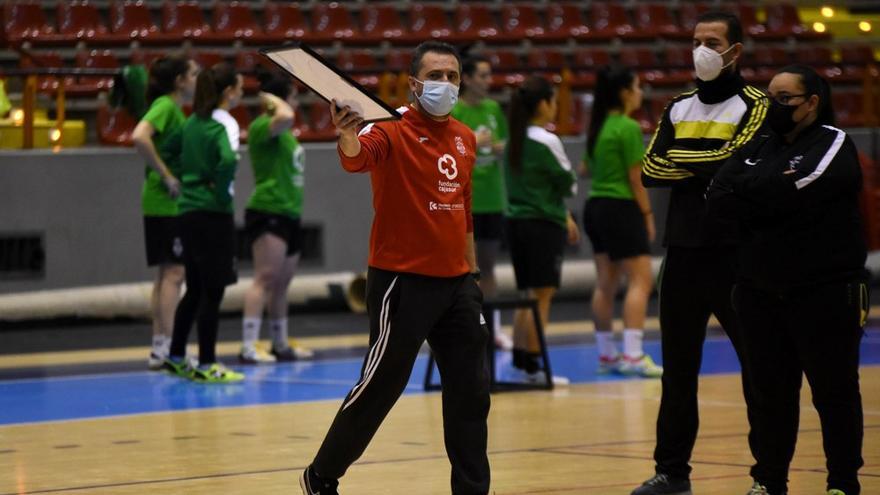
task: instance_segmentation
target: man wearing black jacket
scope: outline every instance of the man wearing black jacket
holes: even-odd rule
[[[650,143],[643,162],[643,183],[648,187],[670,187],[671,192],[664,242],[667,249],[659,284],[663,366],[662,395],[657,424],[657,441],[654,453],[656,475],[633,491],[631,495],[686,495],[691,493],[689,461],[696,439],[699,422],[697,400],[698,377],[709,316],[714,314],[728,335],[742,363],[742,347],[738,327],[730,303],[730,292],[736,273],[736,229],[729,224],[710,222],[705,215],[705,191],[712,177],[726,160],[755,136],[765,117],[767,105],[763,92],[745,84],[737,69],[737,63],[742,51],[742,29],[737,18],[729,13],[709,12],[698,18],[693,39],[697,89],[677,96],[669,104]],[[743,380],[746,403],[751,410],[751,394],[746,386],[748,370],[743,366]]]
[[[858,198],[861,188],[861,173],[856,148],[846,133],[834,127],[829,85],[811,69],[801,66],[783,67],[769,85],[771,102],[767,120],[769,129],[742,149],[720,169],[708,191],[709,215],[737,220],[745,228],[740,250],[740,267],[732,299],[742,327],[743,341],[753,383],[756,444],[753,450],[756,461],[750,472],[756,483],[750,493],[775,495],[786,494],[788,470],[797,439],[802,375],[806,375],[811,387],[813,403],[820,416],[828,471],[827,483],[828,495],[859,495],[858,469],[862,466],[863,418],[858,375],[859,347],[868,305],[866,254]]]

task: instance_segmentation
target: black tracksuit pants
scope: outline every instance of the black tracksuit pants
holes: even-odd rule
[[[313,468],[322,477],[339,478],[362,454],[387,414],[405,388],[420,348],[426,338],[434,354],[441,377],[444,436],[448,456],[452,466],[452,494],[488,494],[490,482],[490,472],[487,454],[487,420],[490,402],[486,350],[488,331],[480,320],[482,293],[471,275],[448,278],[440,278],[386,271],[370,267],[367,280],[367,305],[370,321],[370,348],[363,365],[360,379],[345,399],[313,462]]]
[[[806,375],[812,391],[813,403],[819,415],[828,472],[827,489],[837,488],[849,495],[858,495],[861,489],[856,474],[862,465],[863,415],[859,385],[859,345],[863,334],[862,321],[867,315],[867,288],[862,282],[825,285],[782,296],[757,290],[744,284],[735,286],[734,305],[742,323],[746,354],[750,365],[755,393],[755,428],[757,443],[753,452],[757,462],[750,471],[754,479],[767,487],[771,494],[784,493],[798,433],[800,394],[802,375]]]
[[[747,384],[748,368],[745,364],[740,330],[731,305],[730,293],[735,280],[737,255],[734,247],[712,247],[690,248],[670,246],[665,257],[658,287],[660,296],[659,307],[663,359],[662,394],[657,423],[655,455],[656,472],[679,478],[688,478],[691,470],[689,463],[696,439],[699,423],[697,395],[699,372],[709,316],[714,314],[727,334],[742,364],[743,387],[750,425],[752,424],[752,395]],[[753,432],[749,432],[749,445],[754,446]]]

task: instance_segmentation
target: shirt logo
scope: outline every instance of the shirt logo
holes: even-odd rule
[[[458,174],[457,163],[454,157],[448,154],[445,154],[439,158],[437,163],[438,169],[440,173],[446,176],[450,181],[456,178]]]
[[[418,138],[419,142],[419,143],[423,143],[427,141],[428,141],[429,138],[423,136]]]
[[[459,211],[464,210],[464,203],[456,203],[452,204],[448,203],[441,203],[430,201],[428,204],[429,211]]]
[[[755,165],[763,159],[754,159],[756,160],[750,159],[746,159],[745,162],[746,165],[754,166]]]
[[[466,147],[465,146],[463,140],[460,136],[456,136],[455,138],[455,142],[456,148],[460,155],[465,156],[467,155]],[[452,179],[452,177],[449,178]]]

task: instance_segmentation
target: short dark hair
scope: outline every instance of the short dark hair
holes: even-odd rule
[[[420,69],[423,57],[426,53],[431,52],[446,54],[454,56],[459,66],[459,71],[461,71],[461,59],[459,54],[455,47],[447,43],[438,41],[426,41],[417,46],[414,53],[410,68],[410,75],[417,76]]]
[[[737,16],[731,13],[723,11],[709,11],[704,13],[697,18],[697,24],[702,23],[721,22],[726,24],[727,28],[727,40],[730,45],[743,42],[743,35],[742,26]]]
[[[147,99],[149,103],[161,96],[169,94],[175,90],[177,78],[186,74],[189,69],[190,59],[180,54],[172,54],[163,56],[153,61],[149,70],[149,77],[147,93]]]

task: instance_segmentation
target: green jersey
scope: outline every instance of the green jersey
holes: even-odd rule
[[[155,147],[160,156],[173,175],[179,178],[179,156],[169,152],[166,145],[170,136],[181,128],[186,118],[181,109],[170,96],[165,95],[154,100],[149,109],[142,119],[150,123],[154,129],[152,140]],[[145,216],[175,216],[179,213],[176,200],[170,197],[159,173],[147,165],[145,173],[145,180],[142,190],[142,211]]]
[[[271,116],[263,114],[252,122],[249,128],[248,138],[250,157],[254,175],[255,187],[247,206],[250,209],[289,216],[295,218],[300,216],[302,211],[304,175],[304,151],[295,137],[288,131],[281,132],[278,136],[272,136],[270,129]]]
[[[597,136],[592,157],[586,156],[591,175],[591,184],[590,197],[600,197],[622,199],[635,199],[628,177],[628,172],[631,167],[640,167],[645,150],[642,131],[638,123],[630,117],[620,114],[607,116]]]
[[[478,148],[476,161],[472,176],[472,213],[502,213],[505,208],[505,196],[503,179],[498,158],[490,146]],[[452,117],[460,121],[476,132],[480,132],[486,129],[490,130],[494,141],[506,141],[508,137],[508,129],[505,117],[498,103],[490,99],[484,99],[476,105],[465,104],[460,98],[451,112]]]
[[[538,126],[530,126],[527,131],[527,136],[523,145],[521,170],[517,173],[512,172],[509,165],[504,167],[505,180],[508,193],[508,217],[513,218],[547,219],[566,227],[567,210],[563,199],[574,194],[576,183],[570,162],[565,152],[561,141],[558,136]]]
[[[233,181],[237,166],[238,158],[232,148],[224,125],[211,118],[205,119],[193,114],[185,122],[179,139],[173,139],[168,147],[180,150],[182,166],[181,181],[181,193],[178,204],[181,214],[191,211],[213,211],[232,214],[234,187]]]

